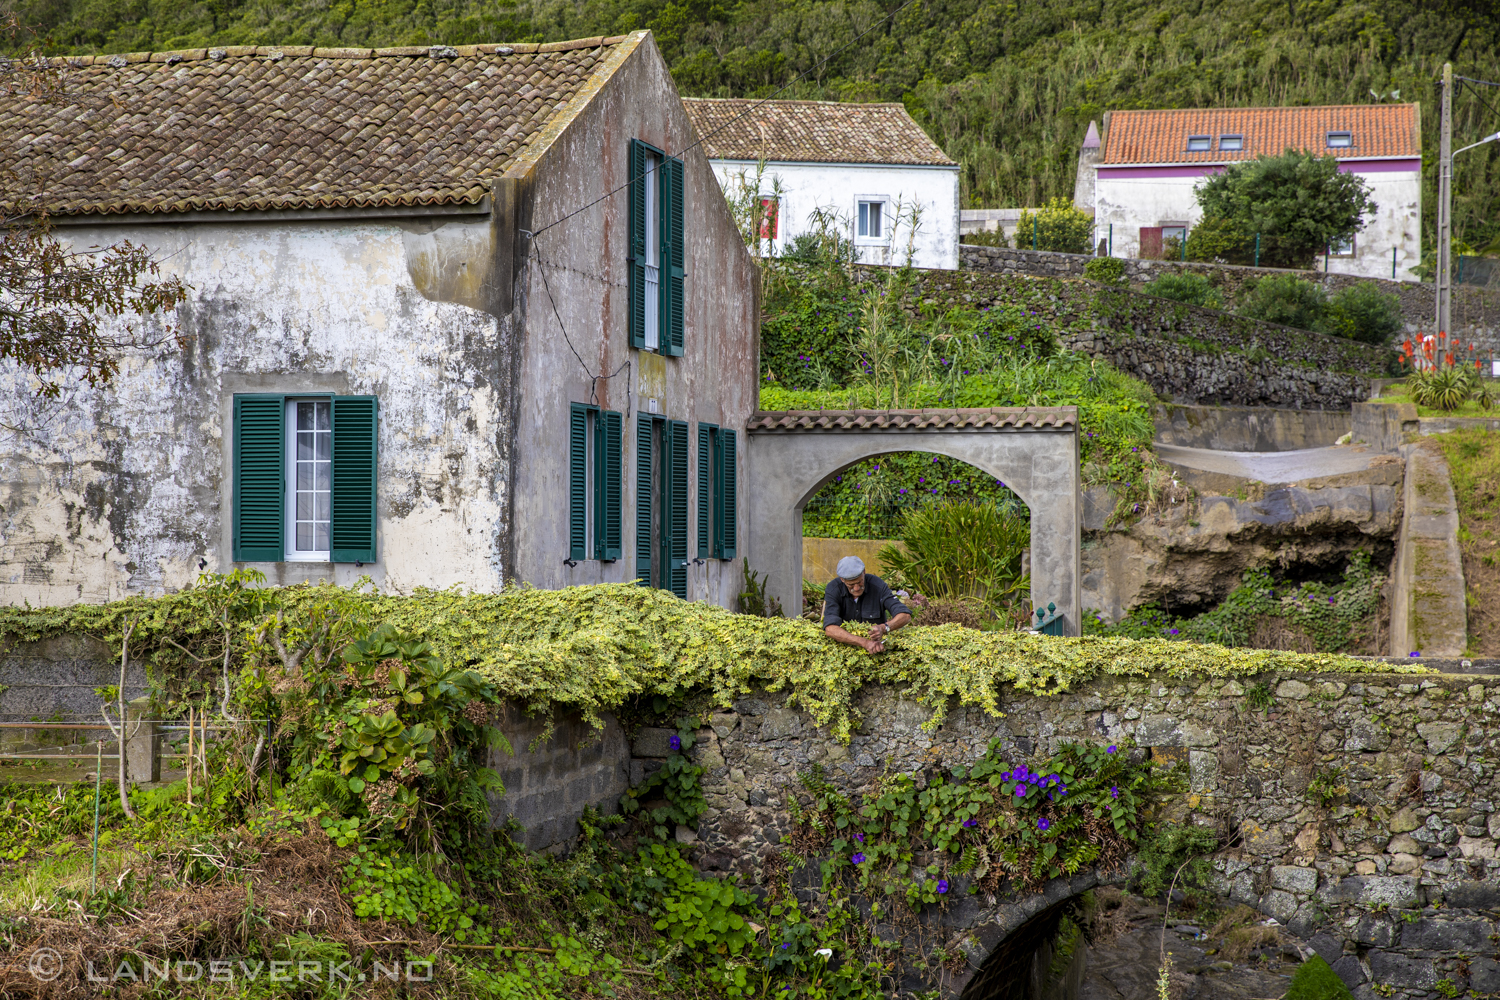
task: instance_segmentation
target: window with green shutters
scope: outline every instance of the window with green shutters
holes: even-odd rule
[[[233,398],[232,559],[237,562],[325,561],[361,564],[376,561],[378,430],[378,400],[372,396],[241,394]]]
[[[636,576],[641,584],[670,590],[679,597],[687,598],[687,567],[689,556],[689,427],[686,422],[669,420],[653,414],[639,413],[637,419]]]
[[[569,487],[569,558],[575,561],[590,559],[613,561],[621,557],[621,492],[621,437],[622,415],[614,411],[605,411],[593,405],[573,403],[570,410]]]
[[[684,350],[685,207],[683,162],[640,140],[631,140],[628,159],[629,267],[629,334],[631,346],[680,357]]]
[[[698,463],[697,544],[698,558],[733,559],[736,553],[737,539],[737,455],[735,430],[701,422],[698,426]]]

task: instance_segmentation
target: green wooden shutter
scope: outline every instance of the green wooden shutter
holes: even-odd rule
[[[687,422],[673,421],[668,424],[669,440],[668,451],[669,467],[666,477],[669,485],[669,495],[665,500],[669,514],[667,529],[667,552],[669,571],[669,589],[680,598],[687,599],[688,519],[688,440],[689,428]]]
[[[697,480],[698,497],[697,504],[697,557],[702,560],[712,556],[713,541],[711,504],[712,496],[712,425],[699,423],[697,439],[698,454],[697,469],[698,473]]]
[[[608,561],[615,561],[621,557],[622,537],[622,457],[621,448],[622,414],[612,411],[603,411],[598,419],[603,429],[603,486],[602,493],[603,525],[603,553],[599,558]]]
[[[373,563],[376,557],[378,403],[375,396],[335,396],[332,401],[333,431],[330,561],[337,563]]]
[[[284,533],[286,516],[285,427],[285,397],[278,395],[235,395],[233,402],[233,421],[234,477],[232,495],[232,559],[236,562],[261,561],[282,561],[285,557]]]
[[[717,431],[718,443],[717,482],[716,498],[718,535],[717,557],[723,559],[735,559],[737,547],[737,470],[736,433],[733,429],[721,428]]]
[[[633,138],[630,142],[628,159],[629,265],[628,272],[629,297],[629,340],[631,348],[644,348],[645,344],[646,248],[646,181],[645,177],[648,147]]]
[[[637,463],[636,482],[637,491],[636,504],[636,573],[642,585],[650,586],[652,505],[652,436],[653,418],[646,414],[638,414],[636,454]]]
[[[588,558],[586,551],[587,479],[587,408],[581,404],[573,403],[570,409],[569,492],[569,558],[576,561]]]
[[[675,158],[663,158],[663,260],[661,273],[665,307],[662,312],[665,326],[661,339],[663,354],[681,356],[684,352],[684,224],[683,161]]]

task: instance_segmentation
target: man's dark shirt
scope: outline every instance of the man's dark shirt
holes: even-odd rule
[[[823,621],[824,626],[839,625],[847,621],[882,623],[890,617],[903,613],[910,614],[910,610],[898,599],[887,584],[878,577],[867,573],[864,577],[864,588],[861,597],[855,598],[841,579],[836,578],[825,587],[825,599]]]

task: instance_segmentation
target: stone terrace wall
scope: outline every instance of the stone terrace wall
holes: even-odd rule
[[[1232,300],[1247,280],[1273,274],[1289,274],[1321,284],[1328,292],[1366,281],[1374,281],[1382,291],[1398,295],[1408,332],[1429,331],[1434,327],[1435,291],[1433,283],[1366,278],[1354,275],[1194,262],[1124,259],[1126,279],[1135,287],[1166,273],[1193,273],[1205,275]],[[1027,250],[960,245],[961,267],[968,269],[1052,277],[1081,277],[1090,256]],[[1454,329],[1468,339],[1475,339],[1491,351],[1500,352],[1500,291],[1469,285],[1454,285],[1452,313]]]
[[[1269,710],[1257,711],[1246,700],[1247,681],[1099,680],[1057,697],[1033,697],[1006,690],[1001,720],[960,706],[930,735],[920,728],[930,713],[891,689],[869,689],[858,697],[865,722],[848,747],[837,744],[780,694],[753,693],[714,717],[695,747],[710,807],[698,831],[701,866],[756,879],[791,827],[788,802],[808,799],[798,777],[816,763],[846,793],[866,793],[887,770],[918,773],[970,763],[998,736],[1010,761],[1036,763],[1066,740],[1121,741],[1129,735],[1154,756],[1189,763],[1191,790],[1168,807],[1168,818],[1218,827],[1233,838],[1215,861],[1222,893],[1275,917],[1325,957],[1361,1000],[1389,995],[1436,1000],[1443,979],[1463,994],[1500,991],[1500,786],[1500,676],[1285,675],[1260,677],[1272,697]],[[954,996],[988,953],[1041,905],[1080,888],[1053,885],[1044,899],[985,901],[965,894],[924,916],[934,941],[966,936],[971,968],[948,985]],[[1319,777],[1348,789],[1325,807],[1311,787]]]
[[[1370,398],[1370,378],[1395,373],[1395,351],[1180,303],[1124,289],[1109,289],[1092,282],[1059,279],[1049,285],[1039,308],[1072,330],[1068,346],[1102,358],[1146,382],[1157,393],[1179,403],[1274,407],[1297,409],[1348,410],[1353,402]],[[918,272],[916,298],[926,307],[944,308],[962,304],[981,307],[1037,300],[1034,280],[1021,274],[931,270]]]

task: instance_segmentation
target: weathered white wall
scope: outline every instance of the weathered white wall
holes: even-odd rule
[[[911,235],[905,217],[913,205],[921,209],[914,245],[913,265],[923,268],[957,269],[958,263],[959,219],[959,176],[957,167],[797,163],[769,162],[760,178],[760,195],[770,197],[780,184],[780,219],[776,248],[779,253],[793,237],[812,228],[810,218],[815,209],[834,209],[845,225],[846,234],[855,241],[862,263],[886,265],[903,263]],[[892,216],[900,207],[904,221],[881,241],[856,237],[857,203],[866,196],[888,197]],[[755,182],[756,163],[743,161],[715,160],[712,169],[727,192],[738,191],[741,175],[751,185]]]
[[[1329,272],[1392,279],[1392,249],[1396,249],[1396,280],[1417,281],[1410,269],[1420,264],[1420,177],[1417,171],[1365,173],[1355,170],[1369,185],[1377,208],[1357,236],[1354,257],[1329,257]],[[1108,239],[1113,223],[1112,256],[1127,258],[1139,255],[1139,228],[1174,223],[1196,224],[1203,216],[1194,194],[1201,177],[1114,177],[1102,172],[1095,178],[1096,239]],[[1317,267],[1324,266],[1320,256]]]
[[[506,571],[495,531],[509,484],[496,452],[504,418],[497,386],[497,321],[474,308],[426,299],[416,285],[439,246],[464,248],[489,223],[384,221],[67,227],[58,232],[79,247],[128,240],[153,249],[193,290],[178,314],[188,345],[129,352],[114,383],[98,390],[74,383],[57,402],[36,399],[28,379],[7,365],[0,377],[0,602],[48,604],[106,600],[182,587],[195,579],[201,562],[216,572],[231,569],[230,529],[232,397],[235,392],[327,391],[377,395],[380,407],[378,560],[364,567],[307,563],[256,564],[276,583],[326,579],[349,583],[366,573],[380,586],[401,590],[458,583],[494,590]]]
[[[688,566],[688,597],[732,607],[743,586],[742,564],[748,550],[747,495],[754,487],[746,473],[744,425],[758,403],[758,272],[736,229],[708,162],[696,147],[685,154],[685,355],[672,358],[628,347],[628,241],[628,141],[634,137],[671,153],[691,145],[693,132],[666,68],[649,37],[622,55],[622,63],[533,167],[521,163],[507,175],[535,177],[533,227],[538,233],[523,280],[528,320],[524,337],[518,436],[522,451],[516,474],[516,578],[541,587],[629,581],[647,572],[635,564],[636,428],[642,410],[689,422],[689,560],[696,556],[697,480],[697,422],[708,422],[739,431],[739,558]],[[568,568],[568,422],[570,402],[591,402],[623,414],[623,553],[619,561],[584,560]],[[542,228],[613,191],[617,193],[543,233]]]

